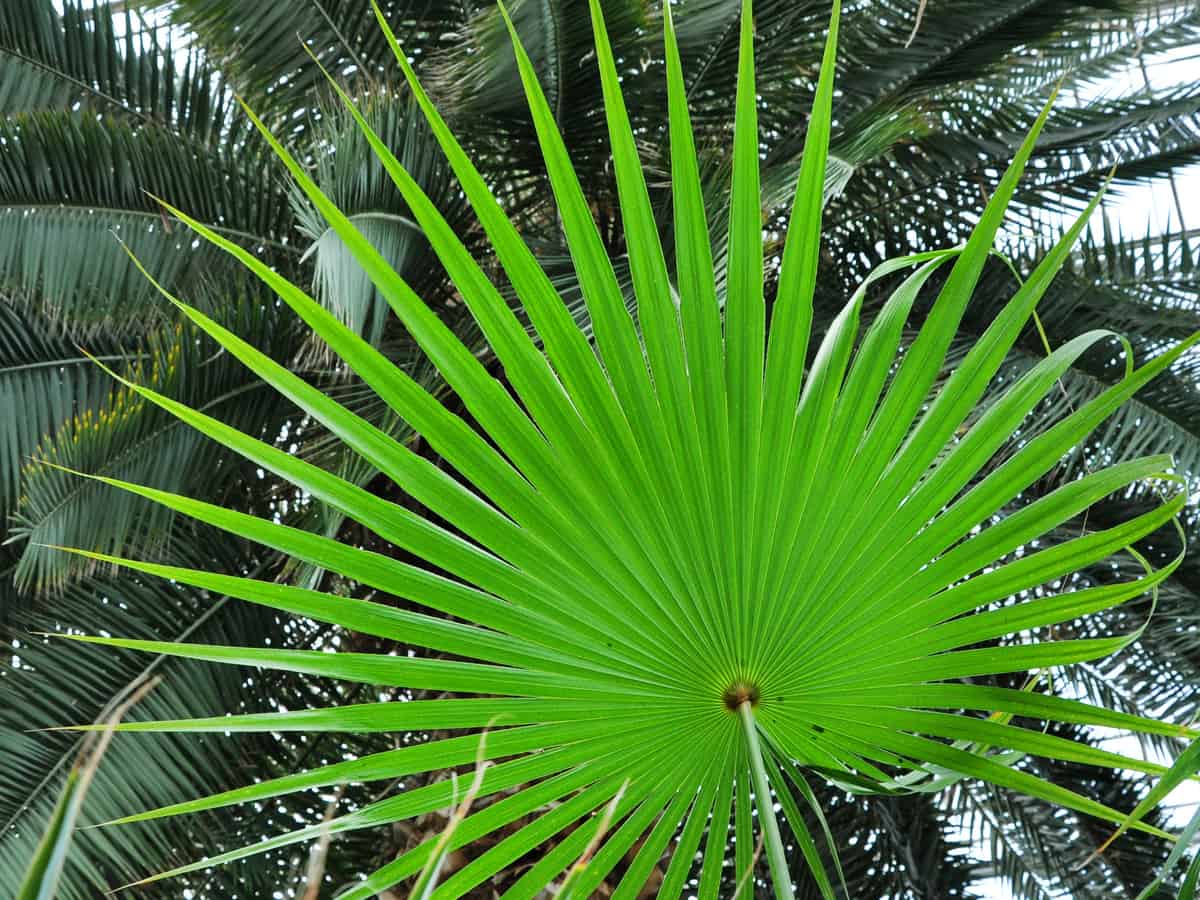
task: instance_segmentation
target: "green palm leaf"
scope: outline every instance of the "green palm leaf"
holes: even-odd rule
[[[963,247],[899,258],[875,274],[876,281],[912,268],[859,338],[865,283],[825,333],[805,374],[831,117],[836,3],[773,306],[766,305],[751,8],[742,9],[727,271],[718,293],[673,24],[665,19],[679,284],[671,284],[600,7],[592,2],[596,47],[636,305],[632,316],[534,67],[513,31],[516,60],[596,342],[593,348],[427,98],[380,13],[384,32],[536,332],[536,341],[414,178],[354,109],[352,113],[505,370],[498,381],[252,114],[296,182],[478,423],[476,431],[317,302],[248,251],[177,209],[169,212],[263,279],[454,471],[437,468],[197,310],[175,301],[204,332],[430,510],[427,519],[144,385],[128,389],[424,561],[411,563],[204,501],[103,476],[99,480],[414,605],[420,612],[257,580],[80,551],[86,556],[422,649],[403,656],[71,636],[73,640],[199,660],[449,693],[441,699],[123,726],[123,730],[466,730],[468,734],[332,765],[138,815],[128,821],[192,812],[346,781],[383,780],[470,763],[487,728],[475,808],[450,831],[408,850],[341,896],[364,899],[416,875],[427,892],[442,854],[492,835],[494,840],[429,895],[461,896],[552,838],[558,842],[505,895],[532,898],[579,859],[607,819],[601,842],[570,875],[571,896],[588,896],[641,839],[613,895],[633,898],[677,831],[681,838],[663,889],[678,896],[694,853],[701,851],[700,896],[716,896],[732,829],[735,873],[750,871],[756,831],[762,831],[775,896],[794,895],[772,797],[802,786],[804,770],[865,793],[929,790],[969,777],[1164,838],[1161,830],[1013,764],[1022,754],[1162,776],[1163,767],[1013,724],[1014,715],[1184,737],[1186,729],[1038,693],[972,684],[973,677],[1040,670],[1110,655],[1140,635],[1037,641],[1026,636],[1155,592],[1183,555],[1154,568],[1140,556],[1128,579],[1081,591],[1023,594],[1109,557],[1169,525],[1187,500],[1165,456],[1138,457],[1086,474],[1009,513],[1010,505],[1140,389],[1200,340],[1197,333],[1125,375],[1115,384],[1009,446],[1077,358],[1111,334],[1094,330],[1063,345],[981,406],[994,378],[1100,199],[1061,237],[936,391],[934,387],[1050,107],[1042,112]],[[150,877],[154,881],[308,840],[424,815],[456,801],[452,779],[391,795],[337,818]],[[1164,496],[1144,513],[1043,550],[1034,543],[1105,497],[1152,482]],[[823,896],[835,896],[815,839],[792,802],[781,804]],[[935,274],[941,283],[924,326],[902,351],[903,323]]]

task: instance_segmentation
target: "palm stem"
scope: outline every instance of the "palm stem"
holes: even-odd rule
[[[784,846],[781,837],[771,798],[771,792],[763,759],[751,702],[747,700],[738,705],[738,711],[745,730],[747,747],[758,805],[760,826],[768,857],[774,890],[777,900],[795,900]]]

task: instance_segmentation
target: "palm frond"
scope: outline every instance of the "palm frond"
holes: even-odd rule
[[[435,303],[439,294],[447,294],[444,274],[438,266],[429,264],[428,242],[403,201],[351,117],[339,105],[321,120],[319,145],[328,150],[317,157],[314,178],[351,218],[395,270],[401,273],[425,296]],[[354,331],[377,344],[382,337],[390,309],[336,234],[298,190],[292,194],[300,229],[312,242],[306,254],[314,260],[314,294]],[[372,94],[360,100],[364,115],[429,196],[434,197],[457,232],[465,235],[472,226],[466,202],[461,199],[415,104],[389,94]]]
[[[266,676],[249,679],[237,672],[151,660],[142,655],[85,654],[61,662],[48,639],[29,634],[29,630],[57,632],[66,621],[86,618],[102,626],[152,636],[168,634],[227,640],[248,632],[267,634],[280,644],[299,639],[302,629],[289,634],[273,616],[159,583],[97,577],[73,583],[58,594],[54,612],[28,611],[17,615],[22,638],[6,649],[0,684],[0,738],[6,758],[6,776],[0,790],[0,883],[17,885],[49,811],[80,747],[78,736],[60,731],[30,731],[72,721],[99,719],[152,674],[164,679],[131,718],[194,715],[217,706],[257,711],[302,701],[303,687]],[[115,741],[93,781],[56,896],[67,900],[90,900],[110,887],[134,878],[138,866],[152,860],[159,866],[178,864],[203,833],[210,840],[222,841],[246,828],[271,827],[272,822],[307,813],[308,800],[244,814],[243,821],[222,821],[212,816],[192,822],[166,822],[118,832],[87,827],[121,814],[131,802],[158,804],[184,798],[199,782],[216,791],[239,783],[246,759],[256,759],[265,771],[294,765],[308,748],[254,735],[246,740],[231,741],[164,737],[138,743]],[[257,876],[230,879],[219,873],[201,896],[215,896],[245,889],[269,893],[282,881],[273,866]],[[226,548],[220,557],[207,555],[205,565],[228,564],[231,555]],[[123,774],[132,770],[140,774],[132,781]]]
[[[53,590],[75,575],[94,570],[95,565],[68,563],[51,547],[78,544],[115,549],[132,544],[160,548],[170,537],[170,513],[113,492],[96,483],[82,482],[61,467],[132,477],[176,489],[215,483],[227,485],[225,496],[236,502],[238,485],[246,480],[234,458],[202,452],[196,433],[123,389],[111,390],[101,403],[67,412],[68,418],[38,442],[20,471],[21,498],[8,533],[7,542],[21,546],[22,554],[14,576],[21,590]],[[279,398],[223,355],[213,356],[214,347],[175,335],[162,342],[150,343],[123,368],[126,373],[182,395],[190,395],[197,405],[219,411],[272,441],[288,419]],[[271,333],[260,321],[264,311],[246,306],[240,322],[257,332]],[[89,516],[85,511],[98,505],[105,507],[105,517]],[[281,343],[287,340],[287,330],[275,332]]]
[[[987,862],[980,864],[983,872],[1002,879],[1019,900],[1057,900],[1061,898],[1133,898],[1154,879],[1169,850],[1163,843],[1134,834],[1112,846],[1102,855],[1092,856],[1091,850],[1111,834],[1112,829],[1103,824],[1054,807],[1037,800],[976,783],[962,782],[946,793],[946,808],[960,813],[960,822],[975,844],[988,847]],[[1032,767],[1044,776],[1119,806],[1132,806],[1141,796],[1140,786],[1131,778],[1110,779],[1084,766],[1037,760]],[[1070,734],[1073,740],[1090,740],[1085,732],[1056,729],[1056,733]],[[1155,812],[1153,821],[1165,826],[1163,814]]]
[[[193,567],[140,562],[85,547],[76,554],[432,652],[392,655],[69,635],[77,642],[360,683],[450,693],[446,699],[129,725],[124,730],[475,729],[503,724],[480,751],[477,734],[331,765],[125,818],[140,822],[327,786],[492,759],[477,785],[481,805],[445,839],[424,840],[341,895],[365,899],[426,870],[430,858],[526,820],[440,884],[441,894],[461,897],[555,835],[562,838],[515,886],[535,894],[579,855],[594,835],[588,821],[610,804],[614,826],[571,887],[588,895],[645,834],[615,893],[634,897],[678,826],[698,845],[708,823],[699,893],[710,898],[720,886],[731,816],[735,873],[751,869],[755,807],[773,891],[782,900],[795,894],[770,794],[798,767],[858,793],[925,791],[969,777],[1162,838],[1163,830],[1014,763],[1027,753],[1066,763],[1162,775],[1165,767],[1013,722],[1018,717],[1185,736],[1187,728],[973,679],[1104,658],[1136,641],[1144,626],[1106,637],[1024,639],[1150,593],[1183,562],[1180,552],[1131,580],[1033,596],[1013,607],[992,605],[1104,560],[1173,522],[1187,500],[1182,490],[1110,528],[1025,555],[1020,550],[1105,497],[1147,480],[1171,483],[1166,456],[1136,458],[1098,469],[1004,515],[1005,508],[1200,338],[1198,333],[1142,364],[1005,455],[1006,444],[1080,356],[1109,335],[1092,331],[1055,350],[979,413],[977,407],[1087,222],[1081,217],[1038,265],[936,391],[939,373],[1049,111],[1043,110],[962,248],[897,258],[869,280],[911,269],[858,341],[865,284],[829,327],[805,373],[820,253],[838,16],[836,5],[769,320],[764,292],[759,147],[750,2],[742,10],[724,303],[719,303],[679,54],[666,18],[679,303],[673,290],[601,6],[592,0],[595,47],[636,304],[636,326],[535,68],[507,14],[520,76],[595,339],[595,351],[423,90],[379,13],[400,67],[541,340],[532,337],[414,177],[342,92],[342,98],[438,256],[507,375],[501,384],[416,293],[258,117],[250,116],[302,189],[454,391],[477,428],[457,416],[326,309],[250,252],[173,206],[168,211],[254,272],[473,487],[469,490],[197,309],[175,301],[193,323],[428,508],[427,519],[147,385],[126,381],[130,396],[175,416],[424,562],[419,566],[221,505],[103,475],[92,479],[414,604],[417,611]],[[149,883],[331,835],[412,818],[446,805],[455,784],[441,781],[145,880]],[[949,270],[919,333],[897,362],[904,324],[924,285],[945,265]],[[823,897],[835,892],[801,815],[786,802],[783,811]],[[687,855],[663,876],[681,888]]]
[[[59,5],[43,0],[13,0],[0,9],[0,113],[7,115],[52,110],[108,115],[136,125],[162,127],[200,142],[212,143],[229,134],[234,106],[232,95],[221,86],[216,71],[196,53],[176,54],[169,29],[144,29],[130,7],[118,14],[116,4],[68,2]]]
[[[209,280],[219,283],[232,277],[217,256],[191,244],[158,210],[149,192],[189,195],[208,222],[254,247],[279,246],[286,237],[285,205],[257,175],[254,152],[245,146],[211,149],[183,142],[167,130],[138,128],[111,120],[83,119],[69,113],[40,113],[8,119],[0,128],[6,151],[0,159],[0,282],[10,297],[37,309],[78,336],[100,329],[110,332],[144,325],[153,308],[152,296],[129,263],[120,241],[145,258],[149,268],[168,283]]]
[[[9,424],[0,434],[0,512],[5,518],[15,510],[21,493],[20,472],[39,444],[46,440],[60,424],[80,410],[100,407],[112,392],[111,380],[70,342],[56,337],[52,324],[25,310],[19,314],[6,303],[0,302],[0,420]],[[101,339],[93,345],[92,352],[108,365],[122,367],[131,354],[118,343]]]
[[[312,53],[327,70],[378,84],[392,84],[400,75],[386,42],[369,14],[357,0],[327,0],[290,8],[261,6],[249,11],[228,0],[154,0],[146,5],[165,8],[175,23],[196,37],[208,60],[213,61],[243,96],[254,99],[261,108],[289,113],[313,100],[313,95],[326,89],[325,78],[308,54]],[[432,3],[427,0],[387,0],[383,5],[399,34],[411,39],[411,46],[421,55],[454,43],[454,30],[464,22],[472,5],[468,2]]]
[[[977,863],[966,840],[958,834],[941,809],[937,797],[926,794],[867,798],[852,796],[823,785],[815,788],[832,832],[846,882],[846,897],[885,897],[910,900],[926,897],[976,898],[971,886],[977,877]],[[797,898],[816,900],[820,895],[797,858],[791,867],[798,886]],[[809,830],[819,834],[820,824],[809,811]]]

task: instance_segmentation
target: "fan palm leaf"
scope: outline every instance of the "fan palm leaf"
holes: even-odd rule
[[[672,284],[598,2],[592,1],[594,35],[637,309],[632,317],[548,102],[510,21],[517,63],[594,336],[594,348],[426,95],[381,14],[381,26],[540,340],[536,342],[422,189],[349,102],[348,106],[505,369],[500,382],[396,272],[259,119],[252,117],[299,185],[457,395],[477,428],[461,419],[311,297],[246,249],[172,205],[168,212],[252,270],[453,468],[438,469],[197,309],[174,300],[193,323],[430,510],[421,516],[141,383],[127,388],[411,554],[411,563],[209,502],[102,476],[92,477],[415,606],[411,608],[80,548],[81,555],[419,649],[399,655],[74,636],[80,642],[451,695],[437,699],[122,725],[122,731],[463,731],[467,733],[292,774],[122,819],[141,821],[350,782],[392,779],[484,761],[475,808],[443,839],[427,839],[342,894],[361,899],[439,867],[438,856],[520,821],[431,892],[458,897],[552,839],[557,841],[507,892],[531,898],[583,855],[607,816],[612,827],[568,883],[573,896],[587,896],[633,850],[615,896],[632,897],[679,832],[660,894],[678,896],[701,846],[700,896],[716,895],[732,833],[734,873],[752,869],[757,817],[776,897],[793,896],[773,792],[825,898],[835,894],[816,841],[789,792],[806,770],[857,793],[935,790],[967,777],[1164,838],[1162,830],[1013,764],[1025,755],[1163,776],[1165,767],[1013,723],[1014,716],[1185,737],[1186,728],[1029,690],[972,683],[976,677],[1033,671],[1109,656],[1142,633],[1032,641],[1028,635],[1153,593],[1183,560],[1179,551],[1156,568],[1126,547],[1169,526],[1187,501],[1164,455],[1134,458],[1089,472],[1008,513],[1008,507],[1140,389],[1200,340],[1195,334],[1121,377],[996,459],[1081,355],[1114,336],[1094,330],[1061,345],[982,408],[980,402],[1100,199],[1066,231],[939,387],[934,384],[1049,111],[1043,110],[963,246],[897,258],[872,273],[824,334],[805,372],[819,253],[838,19],[835,6],[767,328],[751,4],[742,5],[726,281],[718,291],[679,53],[669,13],[664,16],[678,281]],[[148,881],[446,808],[459,796],[455,779],[404,790],[342,816],[153,876]],[[1020,551],[1106,497],[1152,481],[1163,494],[1147,511],[1036,552]],[[1126,580],[1005,601],[1125,551],[1139,564]],[[902,347],[908,313],[936,274],[941,285],[918,335]],[[887,300],[859,340],[861,309],[872,283],[891,285]]]

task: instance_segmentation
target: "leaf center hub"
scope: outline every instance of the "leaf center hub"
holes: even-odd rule
[[[743,703],[749,702],[752,707],[757,705],[760,697],[760,691],[757,685],[748,681],[740,680],[731,684],[724,692],[722,698],[724,704],[731,712],[736,712]]]

